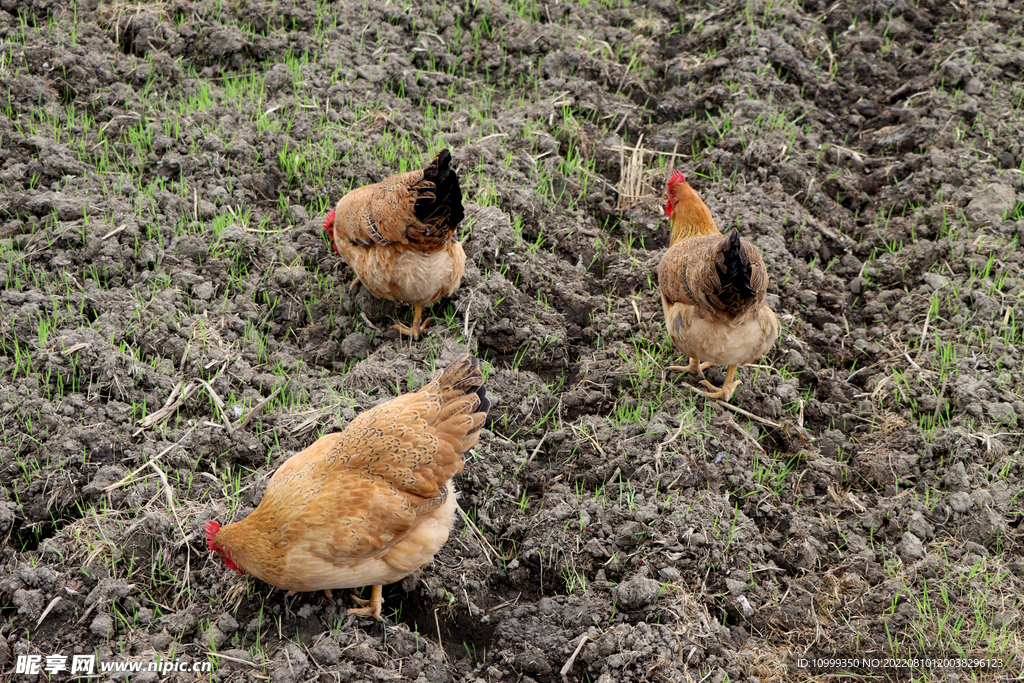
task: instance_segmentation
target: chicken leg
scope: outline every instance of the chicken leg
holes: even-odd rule
[[[354,594],[350,595],[361,607],[348,609],[348,614],[363,616],[371,616],[378,620],[382,620],[381,612],[383,604],[382,589],[382,585],[373,585],[370,600],[360,598]]]
[[[712,390],[711,392],[700,392],[703,396],[728,402],[731,398],[736,389],[741,383],[740,381],[734,381],[737,369],[736,365],[730,365],[727,369],[727,375],[722,387],[718,388],[706,380],[702,380],[701,384]]]
[[[395,327],[400,333],[408,335],[414,340],[418,340],[424,329],[431,324],[432,318],[427,318],[421,321],[422,313],[422,305],[418,303],[414,305],[414,318],[413,325],[410,327],[400,324],[396,324]]]

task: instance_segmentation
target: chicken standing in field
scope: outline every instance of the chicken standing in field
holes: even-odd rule
[[[711,392],[700,392],[707,397],[729,401],[740,382],[734,381],[737,366],[754,362],[770,349],[778,337],[778,322],[774,313],[766,304],[767,271],[759,250],[733,230],[726,236],[720,232],[707,206],[677,169],[668,182],[666,211],[671,221],[670,247],[664,255],[658,269],[659,286],[669,336],[678,350],[689,356],[689,366],[673,366],[668,369],[695,373]],[[728,366],[724,385],[718,389],[704,378],[703,369],[711,364]]]
[[[464,217],[460,185],[449,151],[443,148],[425,169],[390,176],[380,183],[361,187],[346,194],[327,215],[324,226],[332,246],[358,276],[351,288],[362,282],[374,296],[392,301],[412,303],[415,308],[413,326],[395,325],[399,331],[417,340],[432,319],[422,320],[422,310],[459,288],[464,270],[466,257],[462,245],[455,238],[455,232]]]
[[[258,507],[242,521],[222,527],[214,520],[206,526],[208,547],[222,558],[229,568],[255,576],[273,586],[293,592],[339,589],[373,585],[371,598],[349,612],[381,619],[382,585],[396,582],[428,563],[448,539],[457,503],[451,479],[464,468],[462,454],[476,444],[490,405],[477,359],[465,354],[419,391],[397,397],[360,414],[343,432],[327,435],[286,461],[274,474]]]

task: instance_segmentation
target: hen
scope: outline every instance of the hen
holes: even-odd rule
[[[396,582],[428,563],[447,540],[457,503],[451,479],[463,469],[462,454],[476,444],[490,405],[477,359],[465,354],[419,391],[394,398],[359,415],[343,432],[327,435],[286,461],[273,476],[258,507],[242,521],[222,527],[213,520],[206,527],[208,545],[231,569],[252,575],[289,593],[347,588],[373,585],[371,600],[355,599],[363,606],[348,611],[381,619],[381,585]]]
[[[425,169],[390,176],[381,182],[361,187],[346,194],[327,215],[324,225],[333,248],[358,276],[351,288],[362,282],[375,297],[414,304],[413,326],[395,325],[399,331],[417,340],[432,319],[421,320],[422,310],[459,288],[464,270],[466,257],[461,243],[455,240],[455,232],[464,217],[460,185],[449,151],[443,148]]]
[[[709,210],[678,169],[668,181],[666,210],[671,220],[670,246],[663,257],[658,270],[659,285],[669,336],[678,350],[689,356],[689,366],[673,366],[668,369],[695,373],[711,392],[701,392],[704,396],[729,401],[740,382],[734,381],[737,366],[751,363],[766,353],[778,338],[778,324],[775,314],[766,304],[767,272],[759,250],[733,230],[727,236],[720,233]],[[704,378],[703,369],[711,364],[728,366],[724,385],[718,389]]]

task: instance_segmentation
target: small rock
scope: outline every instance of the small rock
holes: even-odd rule
[[[216,215],[216,206],[211,202],[204,200],[198,200],[198,209],[199,217],[203,220],[210,220]]]
[[[985,409],[992,419],[1004,425],[1012,425],[1016,420],[1012,404],[1000,402],[985,402]]]
[[[637,577],[620,584],[613,590],[613,594],[621,608],[627,610],[637,610],[654,603],[657,599],[662,587],[659,582],[645,577]]]
[[[818,296],[816,291],[808,289],[809,290],[802,290],[799,294],[800,303],[805,306],[814,306],[817,302]]]
[[[912,515],[908,525],[907,530],[922,541],[929,541],[935,536],[932,528],[920,513],[916,513]]]
[[[740,595],[737,597],[737,601],[744,616],[748,618],[754,614],[754,610],[749,601],[745,595]]]
[[[671,582],[678,581],[681,577],[680,571],[673,567],[664,567],[659,571],[659,575],[667,582]]]
[[[18,608],[18,613],[25,615],[33,619],[37,618],[42,612],[44,607],[45,601],[42,591],[34,590],[16,589],[14,593],[12,600]]]
[[[903,557],[916,560],[925,557],[925,550],[921,541],[917,536],[909,532],[905,532],[902,536],[901,540],[898,546],[898,550]]]
[[[245,233],[243,229],[235,223],[232,223],[227,226],[219,233],[218,237],[220,240],[232,242],[235,241],[241,241],[245,239]]]
[[[342,650],[334,640],[329,638],[325,638],[314,645],[310,649],[310,654],[316,662],[322,665],[332,665],[338,663],[342,656]]]
[[[226,640],[225,634],[218,629],[215,625],[211,625],[207,630],[201,633],[196,643],[202,647],[208,647],[214,651],[218,651]]]
[[[295,643],[288,643],[287,648],[287,657],[284,652],[280,652],[274,659],[280,662],[270,670],[270,681],[282,681],[290,683],[304,679],[304,674],[308,666],[308,660],[304,652]]]
[[[979,505],[981,511],[962,527],[963,537],[978,544],[982,547],[997,538],[1005,537],[1009,527],[1003,516],[995,511],[988,505]]]
[[[166,629],[152,637],[151,644],[154,650],[159,652],[166,650],[169,645],[174,641]]]
[[[362,333],[351,333],[341,342],[341,351],[345,357],[351,358],[362,359],[366,357],[371,349],[370,340],[368,336]]]
[[[205,281],[193,287],[192,291],[193,295],[197,298],[204,301],[209,301],[214,296],[214,284],[208,281]]]
[[[283,88],[287,85],[290,85],[293,80],[292,71],[284,64],[279,63],[273,66],[264,76],[264,86],[267,92],[272,94]]]
[[[950,505],[955,512],[962,513],[967,512],[972,507],[973,503],[969,495],[964,491],[960,491],[953,494],[950,498]]]
[[[291,264],[299,258],[299,253],[293,246],[287,244],[281,245],[279,253],[281,261],[286,264]]]
[[[349,659],[358,662],[379,666],[383,658],[382,653],[368,644],[364,642],[352,647],[347,648],[345,652]]]
[[[947,486],[954,491],[970,491],[970,481],[965,468],[962,462],[957,462],[948,470],[944,480]]]
[[[85,203],[80,199],[62,198],[58,197],[53,204],[61,221],[66,221],[82,219],[85,215]]]
[[[984,90],[984,85],[980,78],[972,77],[968,81],[964,89],[965,94],[976,96],[981,94]]]
[[[239,627],[238,623],[229,613],[223,613],[219,618],[217,622],[217,626],[223,633],[228,634],[234,633]]]
[[[530,647],[527,651],[518,654],[515,659],[515,668],[529,675],[541,677],[546,677],[550,675],[552,671],[552,665],[545,655],[538,649]]]
[[[108,639],[114,635],[114,626],[112,617],[108,614],[102,613],[96,616],[91,623],[90,630],[93,634],[101,638]]]
[[[88,595],[85,602],[86,606],[108,606],[116,600],[125,598],[130,594],[131,588],[123,579],[101,579],[94,589]]]
[[[387,71],[383,66],[375,65],[365,65],[356,67],[356,74],[361,78],[371,82],[383,81],[388,75]]]
[[[1007,214],[1015,208],[1016,200],[1015,192],[1011,187],[998,183],[990,183],[976,191],[967,207],[967,214],[972,221],[981,222],[986,222],[994,224],[1002,222]]]
[[[279,266],[274,273],[274,280],[281,288],[289,288],[294,287],[305,282],[306,276],[306,271],[304,267],[299,264],[294,266]]]
[[[244,35],[240,29],[234,27],[230,27],[225,29],[214,31],[210,36],[207,50],[212,54],[218,57],[240,52],[246,47],[247,43]]]
[[[924,273],[923,278],[924,282],[932,291],[936,291],[940,289],[948,283],[948,278],[945,277],[936,273]]]
[[[116,423],[126,422],[131,411],[131,406],[121,402],[112,400],[106,404],[106,411],[107,417]]]
[[[105,489],[109,486],[121,480],[127,474],[127,470],[118,466],[104,466],[99,469],[89,484],[83,488],[82,493],[87,496],[98,494],[103,494]]]

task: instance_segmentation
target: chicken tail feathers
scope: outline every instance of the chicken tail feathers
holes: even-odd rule
[[[462,195],[457,172],[452,165],[452,157],[449,150],[443,148],[423,171],[422,187],[414,205],[414,213],[417,219],[422,225],[421,236],[408,235],[414,241],[444,243],[465,218]]]
[[[720,285],[718,289],[714,308],[732,316],[740,316],[756,306],[763,293],[759,292],[758,279],[755,269],[757,264],[751,263],[750,245],[744,245],[737,231],[733,229],[720,243],[718,257],[714,259]]]
[[[446,405],[464,397],[476,395],[476,405],[473,413],[487,414],[490,407],[490,402],[486,394],[479,360],[471,355],[467,354],[458,358],[447,367],[435,380],[439,386],[442,403]]]
[[[751,275],[751,267],[742,248],[742,243],[738,232],[734,229],[729,234],[725,241],[725,245],[722,254],[722,261],[717,265],[723,290],[734,290],[738,295],[748,298],[754,296],[754,292],[750,285]]]

